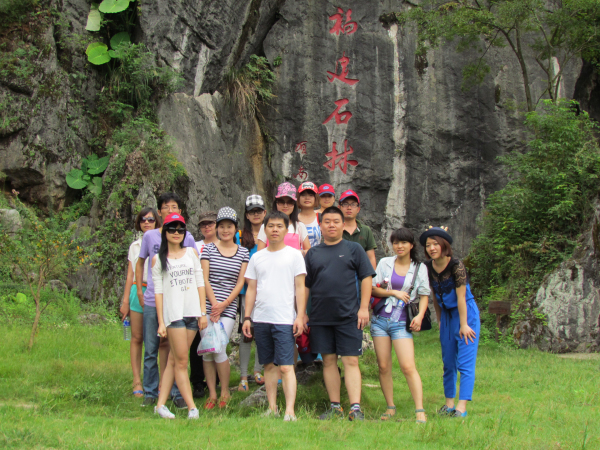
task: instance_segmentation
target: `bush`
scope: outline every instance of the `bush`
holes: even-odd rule
[[[526,124],[535,136],[528,144],[527,151],[500,158],[509,170],[509,182],[504,189],[489,196],[481,222],[482,232],[475,240],[467,261],[470,266],[475,293],[485,307],[493,299],[513,302],[513,319],[531,313],[528,302],[537,291],[543,278],[572,254],[578,238],[588,225],[593,212],[593,204],[600,191],[600,149],[594,134],[598,128],[585,112],[578,113],[576,101],[554,103],[547,101],[541,112],[528,113]],[[484,316],[484,323],[493,328],[492,320]]]

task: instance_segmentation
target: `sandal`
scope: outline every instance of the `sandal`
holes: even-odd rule
[[[427,423],[427,420],[418,420],[417,418],[416,423],[423,424]],[[416,408],[415,413],[425,413],[425,410],[423,409],[417,409]]]
[[[257,385],[261,386],[265,384],[265,382],[262,376],[259,372],[256,372],[254,375],[255,381]]]
[[[385,413],[380,416],[380,420],[385,421],[389,420],[396,414]],[[390,410],[396,410],[396,407],[394,406],[387,406],[387,409]]]
[[[206,402],[203,409],[208,410],[214,409],[217,405],[217,399],[209,398]]]
[[[219,399],[219,403],[218,405],[220,409],[227,407],[229,400],[230,402],[231,397],[226,397],[228,398],[222,397]]]
[[[140,398],[144,397],[144,393],[142,385],[141,381],[136,383],[133,383],[132,388],[135,390],[133,390],[132,394],[136,397]],[[137,386],[142,387],[142,389],[135,389]]]
[[[247,380],[241,380],[240,384],[238,386],[238,391],[240,392],[244,392],[248,391],[248,384]]]

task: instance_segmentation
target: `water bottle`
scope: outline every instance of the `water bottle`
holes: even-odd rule
[[[125,341],[129,341],[131,338],[131,330],[130,321],[129,317],[125,317],[127,318],[123,321],[123,327],[124,339]]]
[[[393,307],[392,313],[390,319],[393,322],[398,322],[402,312],[402,310],[404,306],[404,302],[400,299],[395,299],[397,300],[397,304]],[[391,291],[391,284],[387,278],[383,281],[387,283],[387,285],[386,290]]]

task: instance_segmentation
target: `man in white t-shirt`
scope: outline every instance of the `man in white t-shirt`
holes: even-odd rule
[[[276,211],[266,216],[264,229],[269,243],[268,247],[258,252],[251,258],[245,274],[248,286],[246,294],[245,313],[242,331],[248,338],[252,336],[253,325],[259,361],[265,367],[265,382],[269,408],[266,415],[278,416],[276,399],[278,378],[280,370],[286,402],[285,421],[296,421],[294,407],[297,387],[294,366],[295,337],[301,335],[304,327],[306,306],[305,283],[306,268],[302,254],[284,243],[290,221],[286,214]]]

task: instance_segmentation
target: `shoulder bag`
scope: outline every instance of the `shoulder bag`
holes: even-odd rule
[[[410,326],[412,321],[419,313],[419,302],[415,300],[416,301],[411,302],[406,305],[407,311],[407,315],[406,328],[407,332],[412,332]],[[423,318],[420,331],[424,331],[431,330],[432,326],[431,319],[431,313],[428,307]],[[410,296],[414,288],[415,283],[421,263],[418,263],[416,266],[410,288],[408,292]]]

